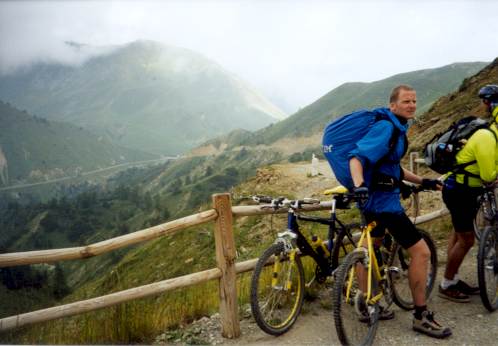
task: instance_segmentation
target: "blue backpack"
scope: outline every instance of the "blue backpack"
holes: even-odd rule
[[[349,154],[355,147],[356,143],[364,137],[373,125],[380,120],[386,120],[391,121],[387,113],[388,108],[380,108],[372,110],[361,110],[339,117],[328,124],[325,128],[322,142],[323,146],[323,152],[331,167],[337,180],[344,186],[349,189],[353,189],[353,183],[350,172],[349,165]],[[394,126],[394,130],[389,143],[390,150],[385,157],[389,156],[400,134],[398,127]],[[405,150],[407,149],[407,145],[405,145]]]

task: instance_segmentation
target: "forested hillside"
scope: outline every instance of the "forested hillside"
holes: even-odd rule
[[[9,104],[0,101],[0,186],[10,185],[26,181],[34,182],[68,176],[74,176],[86,171],[102,168],[122,163],[157,158],[159,156],[137,150],[116,146],[104,138],[99,137],[80,127],[65,123],[49,121],[43,118],[32,116],[25,111],[21,111]]]

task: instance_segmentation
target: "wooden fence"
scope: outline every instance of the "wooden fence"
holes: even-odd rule
[[[240,334],[238,315],[236,280],[237,274],[253,270],[256,264],[257,259],[236,263],[236,251],[233,233],[233,217],[260,215],[288,212],[286,208],[276,210],[265,208],[261,206],[232,206],[229,193],[212,195],[213,209],[199,213],[132,233],[82,247],[0,254],[0,268],[13,266],[55,262],[63,260],[83,259],[99,255],[114,250],[160,237],[170,235],[193,226],[215,221],[214,236],[217,268],[202,271],[141,286],[94,298],[8,317],[0,319],[0,332],[27,325],[75,315],[108,307],[125,302],[209,281],[215,279],[219,280],[219,306],[222,325],[222,335],[227,338],[237,338]],[[417,225],[432,220],[448,213],[446,209],[442,209],[435,212],[417,217],[414,221]],[[331,208],[331,202],[323,202],[318,205],[303,205],[303,211],[327,210]]]

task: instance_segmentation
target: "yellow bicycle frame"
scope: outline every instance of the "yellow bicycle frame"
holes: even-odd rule
[[[375,257],[374,247],[372,239],[370,232],[374,229],[376,225],[375,220],[363,228],[358,244],[355,251],[366,251],[367,253],[368,260],[370,264],[368,267],[367,286],[367,292],[366,301],[370,304],[374,304],[378,302],[383,296],[383,292],[381,291],[376,295],[372,297],[373,293],[372,282],[374,274],[376,279],[379,282],[382,278],[382,277],[376,256]],[[346,295],[346,299],[349,301],[354,276],[356,275],[355,271],[355,267],[352,267],[351,270],[347,287]],[[367,248],[363,247],[363,243],[366,238],[367,244]]]

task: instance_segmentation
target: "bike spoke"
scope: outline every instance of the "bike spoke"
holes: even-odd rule
[[[255,319],[261,329],[270,334],[275,335],[279,335],[287,331],[294,323],[300,311],[304,296],[304,274],[301,262],[299,256],[296,256],[294,261],[291,261],[288,256],[283,254],[283,246],[280,244],[276,244],[271,247],[262,255],[257,264],[251,284],[251,308]],[[272,263],[277,260],[277,264]]]

